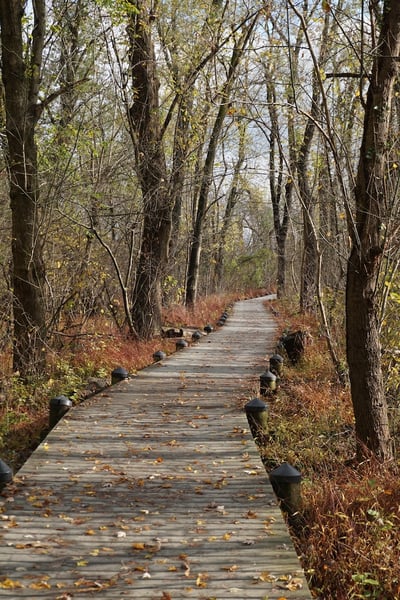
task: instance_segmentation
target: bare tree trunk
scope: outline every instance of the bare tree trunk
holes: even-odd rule
[[[213,290],[220,292],[222,285],[224,270],[225,246],[228,232],[231,224],[234,211],[239,195],[238,185],[239,181],[240,171],[243,165],[245,158],[245,137],[246,129],[243,124],[239,124],[239,146],[238,157],[236,161],[231,185],[228,194],[221,228],[217,235],[218,239],[217,246],[216,259],[213,280]]]
[[[231,90],[235,79],[237,70],[246,47],[249,41],[257,20],[259,14],[256,14],[249,26],[245,27],[239,39],[234,46],[231,57],[226,81],[220,94],[221,99],[217,115],[212,130],[202,174],[198,200],[196,216],[190,249],[186,289],[186,296],[185,301],[187,306],[193,305],[196,300],[202,247],[203,226],[207,210],[208,196],[212,180],[212,176],[218,142],[226,115],[231,104],[230,99]]]
[[[40,112],[38,93],[40,80],[45,23],[45,0],[37,0],[33,5],[34,25],[32,31],[30,63],[25,62],[26,50],[23,43],[23,21],[24,15],[20,0],[0,0],[0,14],[2,53],[2,74],[5,96],[7,144],[7,159],[12,217],[13,295],[14,328],[13,341],[13,366],[23,377],[43,371],[45,363],[45,342],[46,334],[44,297],[45,275],[39,233],[39,219],[38,212],[39,190],[37,178],[37,153],[35,141],[35,129]]]
[[[315,217],[315,199],[310,197],[305,201],[306,198],[303,194],[303,251],[301,273],[300,307],[303,312],[315,313],[317,305],[317,283],[318,261],[316,232],[314,227]]]
[[[355,193],[356,213],[356,229],[353,233],[352,248],[348,263],[346,307],[347,325],[347,355],[360,458],[365,447],[383,461],[392,457],[392,450],[381,365],[381,356],[379,312],[377,290],[379,273],[385,245],[384,220],[388,202],[393,201],[385,194],[387,174],[387,153],[389,137],[389,128],[394,82],[397,77],[400,47],[400,3],[396,0],[386,0],[383,4],[380,33],[365,105],[364,126]]]
[[[131,13],[127,30],[130,44],[130,66],[133,90],[133,98],[129,113],[131,131],[135,146],[138,174],[143,198],[144,216],[141,245],[132,303],[132,322],[138,336],[147,339],[161,331],[162,283],[168,261],[168,250],[171,230],[172,204],[168,191],[167,172],[160,125],[159,102],[158,94],[159,86],[156,69],[156,61],[151,33],[150,12],[145,2],[132,0],[131,4],[137,9]]]
[[[311,105],[298,155],[296,168],[298,180],[299,194],[302,207],[303,219],[303,249],[300,298],[300,307],[303,312],[316,312],[317,308],[318,282],[318,241],[316,237],[315,216],[316,198],[310,186],[308,173],[311,147],[318,120],[321,116],[320,105],[321,94],[320,81],[320,70],[324,65],[330,29],[330,19],[329,11],[325,15],[323,29],[321,33],[321,38],[318,61],[312,52],[314,67],[312,77],[312,84]],[[307,20],[307,2],[303,6],[304,13],[300,11],[293,2],[289,0],[289,5],[300,20],[303,31],[306,36],[308,27]],[[295,69],[296,78],[299,77],[297,59]]]
[[[313,71],[311,107],[298,157],[297,168],[298,183],[303,215],[303,248],[300,305],[301,310],[305,312],[316,312],[318,291],[318,241],[316,237],[315,216],[315,211],[317,199],[310,188],[308,171],[311,146],[316,127],[316,122],[320,112],[319,105],[320,93],[318,75]],[[322,65],[326,51],[327,36],[329,29],[327,16],[321,38],[319,65]]]
[[[279,299],[285,296],[286,288],[286,246],[289,224],[289,218],[293,195],[293,179],[296,166],[295,153],[295,141],[293,117],[292,112],[289,111],[287,124],[288,130],[290,161],[290,167],[294,170],[287,178],[285,184],[283,175],[284,163],[283,151],[280,138],[275,87],[267,72],[267,96],[271,125],[271,131],[269,139],[270,154],[269,161],[269,172],[270,190],[273,215],[274,230],[277,247],[277,295]],[[278,170],[276,166],[276,160],[279,164]],[[277,153],[279,158],[275,158]]]

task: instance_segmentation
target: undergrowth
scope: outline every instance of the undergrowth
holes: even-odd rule
[[[292,366],[285,360],[284,373],[278,393],[269,399],[269,429],[266,442],[262,449],[263,460],[268,471],[286,461],[302,473],[302,503],[301,516],[292,527],[292,534],[314,597],[323,600],[352,600],[359,599],[400,600],[400,594],[400,498],[399,459],[384,465],[370,459],[359,465],[355,459],[355,442],[352,410],[349,390],[338,382],[326,348],[326,343],[312,319],[293,314],[283,306],[280,310],[278,319],[280,330],[306,330],[311,334],[312,340],[299,364]]]

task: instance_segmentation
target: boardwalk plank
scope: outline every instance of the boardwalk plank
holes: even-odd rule
[[[3,495],[1,519],[0,596],[19,598],[85,599],[89,597],[164,600],[190,598],[201,600],[311,598],[305,579],[269,482],[248,428],[242,404],[258,391],[258,376],[265,366],[266,354],[272,350],[274,325],[264,308],[262,298],[238,303],[225,326],[201,341],[76,407],[55,428],[18,473],[17,482]]]

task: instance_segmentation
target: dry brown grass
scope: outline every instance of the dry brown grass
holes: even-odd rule
[[[355,460],[355,446],[352,409],[349,390],[339,386],[323,340],[318,334],[318,326],[313,319],[291,314],[285,307],[280,307],[279,320],[281,331],[289,325],[291,330],[307,328],[313,336],[313,344],[307,347],[305,358],[296,366],[286,365],[282,385],[276,400],[270,404],[269,419],[270,430],[268,442],[263,450],[267,470],[285,461],[297,468],[303,475],[302,491],[304,526],[292,528],[294,539],[310,584],[313,595],[321,600],[348,600],[370,598],[382,600],[400,600],[400,487],[398,461],[383,466],[371,458],[360,465]]]

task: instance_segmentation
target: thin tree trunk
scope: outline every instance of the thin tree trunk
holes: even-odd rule
[[[230,95],[233,84],[235,80],[237,69],[250,38],[258,17],[257,13],[250,25],[245,28],[239,40],[235,45],[232,52],[227,78],[220,95],[221,100],[216,118],[212,130],[202,174],[198,200],[196,217],[194,225],[190,250],[187,276],[185,301],[187,306],[193,305],[196,300],[198,284],[201,250],[202,252],[202,240],[204,223],[207,210],[208,196],[212,181],[212,175],[218,144],[224,121],[230,105]]]
[[[224,271],[225,247],[227,235],[231,224],[234,211],[239,195],[238,185],[240,176],[240,172],[245,159],[245,139],[246,129],[242,122],[239,125],[239,144],[238,157],[234,167],[232,182],[228,194],[221,228],[216,237],[218,238],[217,246],[216,259],[213,280],[213,289],[217,291],[221,290]]]
[[[316,199],[310,187],[308,174],[311,146],[314,136],[317,120],[320,116],[321,111],[319,106],[321,95],[319,70],[323,67],[327,50],[328,37],[330,29],[330,17],[328,11],[324,19],[324,25],[322,30],[318,63],[314,65],[312,77],[312,91],[311,106],[298,156],[296,167],[300,199],[302,205],[303,221],[303,249],[300,298],[300,309],[305,312],[316,312],[317,306],[318,285],[317,281],[318,275],[318,241],[316,237],[315,216]],[[304,14],[299,11],[291,0],[288,2],[295,13],[300,19],[303,31],[307,35],[307,23]],[[299,76],[296,63],[296,78]]]
[[[385,246],[384,229],[383,225],[388,202],[392,200],[385,195],[388,141],[394,82],[397,76],[400,47],[400,3],[396,0],[386,0],[383,5],[381,32],[377,46],[365,107],[364,127],[355,193],[356,213],[356,229],[353,233],[353,245],[348,264],[346,300],[347,334],[347,353],[359,454],[362,458],[365,447],[382,460],[391,459],[392,450],[381,365],[379,306],[377,291],[379,273]]]
[[[283,177],[284,160],[280,137],[275,87],[272,79],[267,72],[267,96],[271,125],[271,131],[269,139],[270,152],[269,163],[269,172],[270,190],[273,213],[274,233],[277,246],[277,298],[284,298],[286,291],[286,245],[289,223],[289,218],[293,195],[293,181],[294,173],[291,173],[283,185]],[[290,110],[287,118],[290,160],[290,167],[295,171],[295,141],[293,116]],[[276,161],[277,145],[279,160],[278,174],[276,177]]]

